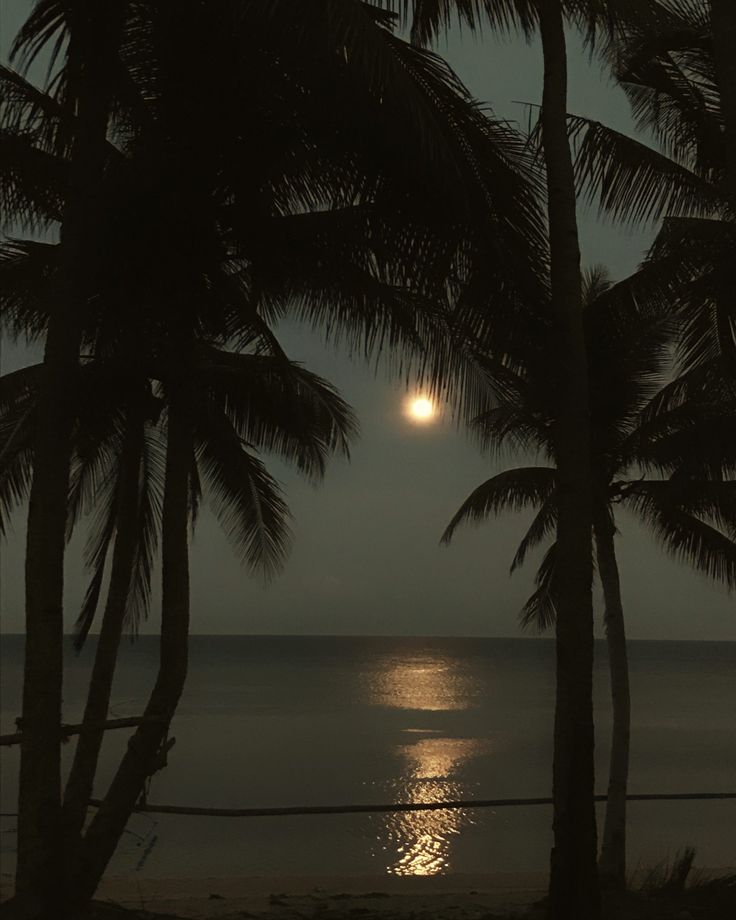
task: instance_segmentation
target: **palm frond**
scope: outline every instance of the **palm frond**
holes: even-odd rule
[[[350,408],[328,382],[285,358],[241,354],[210,348],[204,350],[200,367],[201,380],[211,399],[226,413],[241,439],[260,449],[278,454],[306,474],[318,479],[323,475],[327,458],[335,451],[349,457],[349,442],[357,433],[357,421]]]
[[[699,174],[716,182],[724,166],[721,131],[722,123],[719,95],[711,47],[711,27],[707,3],[665,1],[652,4],[657,20],[655,28],[648,28],[634,17],[623,37],[613,44],[611,55],[616,76],[629,98],[640,129],[652,132],[668,154],[688,161]]]
[[[551,418],[537,409],[504,402],[484,412],[473,420],[471,435],[483,449],[499,456],[506,447],[513,451],[535,451],[541,448],[550,458],[554,454]]]
[[[43,364],[36,364],[20,368],[0,377],[0,417],[4,419],[6,413],[21,403],[26,408],[29,402],[35,400],[43,370]]]
[[[608,214],[631,225],[656,221],[665,215],[702,217],[720,213],[727,204],[714,185],[700,177],[686,166],[653,149],[645,144],[590,119],[568,115],[569,131],[574,150],[576,179],[588,203],[597,205]]]
[[[70,476],[68,530],[69,535],[84,516],[88,531],[85,549],[85,564],[92,574],[76,624],[75,648],[81,649],[93,624],[98,607],[109,555],[117,532],[120,515],[132,511],[121,506],[123,502],[140,502],[140,495],[146,493],[149,484],[141,478],[141,458],[144,418],[135,399],[143,396],[142,388],[131,389],[128,377],[118,378],[114,369],[99,363],[92,363],[82,367],[80,394],[77,400],[78,417],[73,436],[74,449]],[[138,585],[140,578],[139,551],[130,574],[132,582]],[[139,527],[139,543],[146,544],[151,535],[143,528],[147,521],[141,520]],[[143,550],[143,580],[150,584],[150,570],[147,566],[148,554]],[[135,477],[137,487],[135,499],[130,496],[130,477]],[[137,595],[128,589],[128,608],[135,605]]]
[[[147,427],[137,407],[126,414],[124,439],[119,455],[112,459],[107,456],[104,477],[93,496],[91,530],[86,549],[86,562],[92,574],[75,627],[74,647],[79,650],[83,647],[98,611],[108,558],[120,535],[122,516],[132,514],[135,522],[136,538],[130,561],[129,579],[124,599],[124,621],[133,636],[137,634],[140,622],[147,617],[150,606],[153,571],[157,556],[161,528],[165,472],[165,445],[160,429]],[[135,477],[137,494],[131,499],[131,475]],[[134,464],[134,468],[126,469],[125,463]]]
[[[595,302],[600,300],[604,294],[608,292],[613,285],[613,281],[607,268],[602,265],[598,264],[590,267],[583,272],[583,302],[588,308]]]
[[[520,510],[530,505],[541,505],[550,497],[555,485],[555,469],[546,467],[528,467],[504,471],[488,480],[471,493],[453,517],[442,535],[441,542],[446,543],[450,542],[458,526],[469,521],[479,522],[504,510]]]
[[[0,377],[0,535],[5,533],[7,521],[12,513],[28,496],[32,466],[35,418],[35,403],[39,379],[42,367],[37,365],[18,370]]]
[[[526,34],[530,34],[536,24],[536,11],[534,5],[527,0],[412,0],[404,0],[389,6],[403,7],[404,18],[411,9],[411,30],[412,40],[420,44],[428,43],[436,39],[440,34],[449,30],[452,25],[458,23],[466,26],[473,31],[482,31],[483,27],[489,25],[492,29],[504,32],[519,28]]]
[[[0,322],[13,338],[37,339],[45,333],[53,291],[53,276],[58,254],[58,246],[39,242],[9,240],[0,244]]]
[[[117,459],[121,453],[125,434],[128,389],[129,381],[125,376],[121,380],[114,369],[102,363],[89,363],[80,369],[76,402],[76,421],[73,433],[73,448],[68,501],[68,532],[69,536],[82,518],[95,512],[98,496],[106,493],[116,475]],[[96,526],[103,529],[104,510]],[[95,555],[95,549],[90,549],[87,555],[92,559]],[[90,546],[95,543],[92,535]]]
[[[42,51],[47,50],[50,45],[53,49],[49,65],[49,72],[54,67],[60,51],[59,38],[63,38],[67,29],[65,4],[59,0],[36,0],[34,8],[15,37],[11,50],[11,59],[18,61],[22,69],[27,69]]]
[[[681,219],[666,219],[648,255],[647,261],[655,270],[659,267],[666,271],[676,265],[672,273],[673,301],[682,315],[683,327],[679,349],[683,370],[687,371],[721,356],[731,363],[735,374],[733,333],[730,326],[735,314],[732,292],[732,267],[736,244],[736,229],[730,220]]]
[[[421,204],[419,189],[432,185],[436,191],[432,206],[435,216],[448,205],[458,219],[462,208],[468,213],[488,212],[489,191],[492,199],[523,190],[519,168],[508,170],[509,163],[523,163],[525,150],[518,140],[504,125],[484,118],[455,74],[442,59],[393,35],[370,5],[354,0],[338,3],[333,0],[310,1],[308,16],[300,16],[300,29],[293,29],[294,3],[279,0],[263,10],[271,30],[263,37],[297,59],[309,48],[311,74],[308,87],[317,78],[339,80],[340,92],[334,100],[348,138],[361,118],[364,140],[359,156],[369,155],[374,164],[383,163],[389,152],[385,140],[400,133],[406,143],[403,152],[393,146],[393,175],[403,174],[402,185],[381,181],[379,198],[388,193],[406,217]],[[526,220],[537,208],[529,195],[516,212],[504,211],[508,220]],[[314,113],[313,127],[324,120],[324,114]],[[499,180],[504,159],[506,188]],[[250,8],[251,28],[260,23]],[[538,211],[532,219],[541,231]],[[370,140],[364,135],[368,126],[372,132]],[[513,153],[507,158],[501,155],[504,149]],[[417,155],[405,158],[410,149]]]
[[[78,653],[84,646],[97,614],[104,580],[108,549],[112,540],[112,534],[110,534],[103,554],[97,564],[91,563],[92,574],[84,595],[80,611],[74,625],[73,647]]]
[[[161,531],[166,459],[165,448],[160,429],[148,427],[144,435],[141,463],[138,514],[137,539],[126,608],[126,624],[133,635],[137,634],[141,622],[147,618],[150,608],[154,567],[158,556],[159,536]]]
[[[645,405],[663,385],[671,369],[673,345],[680,327],[676,312],[655,280],[634,277],[602,288],[595,300],[587,304],[585,316],[586,334],[588,344],[594,451],[604,465],[625,465],[633,460],[627,450],[635,448],[631,433],[640,429],[640,414]]]
[[[2,229],[12,233],[19,225],[31,231],[46,231],[60,220],[67,192],[68,168],[65,162],[39,149],[26,136],[8,131],[3,128],[0,132],[0,211],[2,215]]]
[[[518,547],[510,568],[511,573],[523,565],[528,552],[544,541],[556,528],[558,508],[556,499],[553,492],[543,503]]]
[[[520,613],[520,623],[523,629],[534,627],[540,634],[555,624],[557,615],[557,598],[558,588],[556,581],[557,543],[555,542],[548,549],[539,567],[535,580],[537,587],[523,607]]]
[[[734,421],[736,417],[733,401],[720,408],[704,403],[689,404],[655,418],[643,426],[636,456],[638,464],[643,470],[665,476],[687,477],[696,481],[703,479],[722,480],[736,475],[736,445],[733,438]]]
[[[91,576],[75,626],[74,646],[78,651],[83,647],[97,612],[110,550],[114,539],[118,507],[119,478],[120,474],[119,466],[107,463],[96,480],[93,497],[94,503],[92,512],[89,518],[89,530],[85,547],[85,564]]]
[[[21,74],[8,67],[0,65],[0,120],[7,132],[23,136],[38,149],[52,155],[59,153],[56,141],[59,121],[67,117],[63,109],[52,96],[36,87]]]
[[[620,38],[635,23],[642,29],[657,29],[660,18],[651,0],[644,4],[639,0],[563,0],[563,7],[571,23],[579,29],[591,50],[606,51],[612,42]]]
[[[291,536],[288,524],[289,513],[277,483],[268,473],[264,465],[245,446],[225,414],[209,404],[199,408],[195,422],[195,432],[197,459],[208,498],[232,545],[248,565],[263,572],[267,577],[273,575],[282,565],[289,548]]]
[[[34,411],[35,399],[31,397],[24,399],[17,399],[5,404],[0,414],[0,537],[6,533],[7,524],[12,512],[26,500],[29,494],[31,482],[35,433],[35,415]]]
[[[733,382],[724,374],[721,362],[717,360],[699,366],[681,374],[660,389],[643,410],[642,417],[645,422],[655,423],[662,418],[667,425],[672,413],[682,410],[701,413],[703,401],[715,406],[732,402],[736,396],[736,389]],[[687,419],[695,417],[690,414]]]
[[[677,558],[687,562],[697,570],[731,588],[736,587],[736,542],[728,536],[674,500],[661,483],[643,483],[632,488],[626,498],[626,504],[635,509],[666,549]],[[733,484],[729,484],[729,502],[733,503]],[[701,503],[706,499],[702,493],[698,499]],[[694,502],[696,508],[700,502]]]

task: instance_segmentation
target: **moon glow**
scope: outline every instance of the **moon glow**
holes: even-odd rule
[[[427,423],[431,421],[435,414],[435,408],[431,401],[425,397],[420,396],[410,400],[408,406],[408,415],[415,421],[421,423]]]

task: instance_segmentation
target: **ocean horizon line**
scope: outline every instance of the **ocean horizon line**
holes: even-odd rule
[[[390,640],[420,639],[506,641],[554,643],[554,636],[485,635],[449,634],[430,633],[426,634],[354,633],[256,633],[222,632],[215,633],[191,632],[188,638],[253,638],[276,639],[382,639]],[[635,643],[664,643],[677,644],[681,643],[716,644],[736,644],[736,639],[672,638],[646,637],[633,638],[629,637],[626,642]],[[159,634],[155,632],[142,632],[133,637],[126,635],[125,640],[152,639],[158,638]],[[24,638],[25,632],[4,632],[0,629],[0,638]],[[606,638],[602,636],[594,638],[596,643],[606,643]],[[75,633],[64,633],[64,639],[75,637]],[[89,638],[99,638],[99,633],[89,633]]]

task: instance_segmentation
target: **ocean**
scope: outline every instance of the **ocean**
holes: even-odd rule
[[[176,738],[167,767],[152,779],[148,802],[222,808],[349,804],[550,796],[554,681],[554,646],[549,639],[193,636],[188,684],[170,733]],[[239,818],[134,815],[109,872],[110,876],[195,877],[310,875],[433,875],[452,872],[545,871],[551,842],[551,808],[526,806],[392,814]],[[736,792],[736,643],[632,641],[630,647],[633,711],[631,793]],[[697,849],[696,866],[736,866],[736,801],[630,803],[629,858],[631,868],[667,861],[686,844]],[[157,667],[157,640],[146,636],[123,646],[110,717],[140,715]],[[2,732],[13,731],[21,699],[22,636],[3,636],[0,648],[2,671],[0,722]],[[605,793],[611,719],[605,646],[597,642],[595,673],[598,791]],[[12,873],[18,760],[18,748],[2,748],[2,874]],[[69,651],[64,720],[79,720],[94,643],[79,656]],[[108,732],[96,795],[102,795],[126,741],[124,731]],[[74,749],[70,741],[63,752],[67,766]]]

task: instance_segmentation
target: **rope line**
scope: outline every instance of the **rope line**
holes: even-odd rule
[[[553,798],[509,798],[485,800],[460,800],[440,802],[321,806],[301,806],[266,808],[212,808],[151,804],[137,805],[134,811],[191,816],[214,817],[260,817],[405,812],[516,806],[540,806],[553,804]],[[664,793],[660,794],[631,794],[626,797],[628,801],[679,801],[736,799],[736,793]],[[99,808],[103,802],[98,799],[92,799],[89,804]],[[595,802],[607,801],[607,795],[595,795]]]
[[[149,804],[138,804],[133,810],[138,813],[153,813],[208,817],[251,817],[324,815],[336,814],[381,813],[443,810],[448,809],[467,809],[492,807],[553,805],[553,798],[512,798],[489,800],[463,800],[423,803],[399,803],[367,805],[315,806],[299,806],[268,808],[226,809]],[[660,794],[631,794],[626,797],[627,801],[683,801],[728,800],[736,799],[736,793],[664,793]],[[595,802],[607,802],[607,795],[594,795]],[[92,807],[100,807],[103,800],[91,799],[89,803]],[[4,818],[17,817],[17,813],[2,812],[0,816]]]
[[[97,722],[87,726],[90,730],[99,731],[113,730],[134,727],[146,723],[152,723],[166,721],[162,718],[137,716],[113,719]],[[85,727],[83,723],[61,724],[60,729],[60,740],[65,741],[71,736],[81,734]],[[18,745],[22,743],[22,732],[18,731],[12,734],[0,735],[0,746],[7,746]]]

